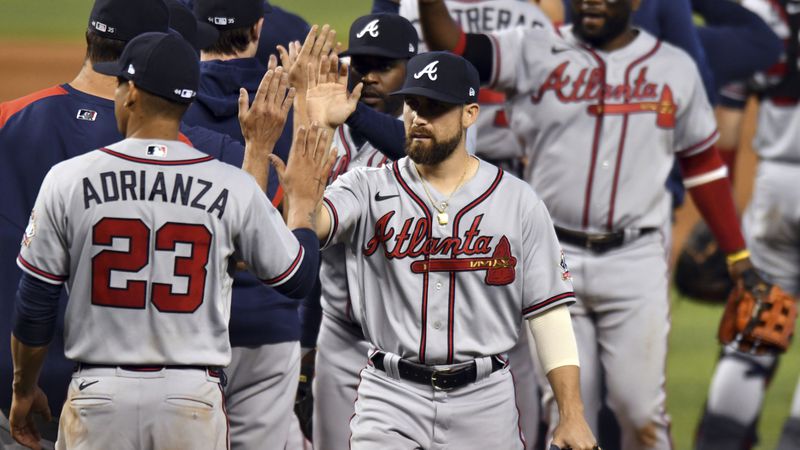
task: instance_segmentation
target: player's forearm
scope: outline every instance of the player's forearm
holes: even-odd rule
[[[547,376],[555,397],[558,407],[560,420],[563,422],[573,418],[583,418],[584,412],[583,404],[580,394],[580,376],[579,367],[572,365],[567,365],[556,368],[550,371]]]
[[[578,352],[576,340],[572,326],[571,318],[567,305],[561,305],[530,318],[528,322],[537,350],[541,364],[546,374],[559,367],[572,365],[579,366]]]
[[[431,50],[452,50],[456,48],[462,35],[462,31],[460,27],[452,18],[443,0],[418,0],[419,4],[420,22],[423,39]]]
[[[11,340],[11,347],[13,366],[13,388],[16,392],[25,394],[33,391],[37,384],[38,380],[47,352],[48,347],[47,345],[36,347],[27,345],[19,341],[12,333]]]
[[[245,152],[242,169],[252,175],[263,192],[267,191],[269,179],[269,156],[275,143],[270,144],[253,143],[247,142],[245,148]]]
[[[310,123],[306,98],[306,88],[298,89],[294,100],[293,109],[293,134],[296,135],[297,131],[300,126],[308,127]]]

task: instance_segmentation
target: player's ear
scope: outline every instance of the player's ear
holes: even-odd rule
[[[124,100],[124,106],[130,109],[134,105],[140,100],[140,92],[136,86],[132,81],[128,81],[128,90]]]
[[[462,125],[465,129],[469,127],[475,123],[478,117],[480,108],[477,103],[473,103],[469,104],[465,104],[462,109]]]
[[[264,18],[262,16],[257,22],[254,26],[255,28],[255,35],[256,39],[254,40],[258,41],[260,38],[264,22]]]

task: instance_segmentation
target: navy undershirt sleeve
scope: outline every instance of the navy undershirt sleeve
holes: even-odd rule
[[[314,288],[310,294],[304,298],[300,305],[298,312],[300,318],[301,332],[300,342],[302,348],[312,348],[316,346],[317,338],[319,332],[322,319],[321,294],[321,284],[318,276]]]
[[[59,307],[59,299],[62,287],[61,285],[52,285],[23,272],[16,295],[15,308],[15,318],[13,328],[13,334],[22,343],[29,346],[43,346],[48,344],[52,341],[56,327],[56,323]]]
[[[360,102],[359,102],[353,114],[352,113],[345,123],[363,136],[378,150],[392,160],[397,160],[405,156],[405,132],[403,122],[387,114],[376,111]]]
[[[483,34],[466,34],[466,43],[462,56],[475,66],[478,71],[481,83],[485,84],[491,81],[493,58],[493,50],[491,41],[489,37]]]
[[[295,299],[302,299],[310,294],[316,283],[318,277],[320,254],[319,240],[316,234],[313,230],[305,228],[291,230],[304,250],[304,257],[299,267],[292,277],[282,284],[273,288],[287,297]]]

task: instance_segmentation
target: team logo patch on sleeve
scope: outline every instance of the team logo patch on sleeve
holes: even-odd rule
[[[76,117],[78,120],[91,121],[95,121],[97,116],[97,112],[92,110],[84,109],[79,109],[79,110]]]
[[[571,281],[572,278],[567,264],[566,261],[565,253],[562,249],[560,255],[560,265],[562,273],[562,277],[561,275],[563,281]]]
[[[147,156],[151,156],[163,158],[167,158],[168,147],[165,145],[157,144],[155,145],[149,145],[146,152]]]
[[[35,213],[36,212],[32,211],[30,217],[29,222],[25,230],[21,243],[24,247],[29,247],[32,241],[32,240],[36,233],[36,222]]]

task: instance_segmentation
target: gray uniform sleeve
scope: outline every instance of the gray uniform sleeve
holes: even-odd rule
[[[678,110],[676,117],[674,150],[682,156],[689,156],[703,151],[712,146],[717,140],[719,136],[717,129],[716,120],[713,109],[710,104],[696,64],[687,55],[683,55],[686,59],[682,62],[690,71],[686,75],[689,86],[687,90],[688,96],[684,99],[679,99],[677,103]],[[663,89],[669,89],[668,85]]]
[[[236,238],[235,243],[239,255],[253,273],[266,284],[272,287],[277,287],[287,282],[298,271],[304,258],[304,250],[293,233],[286,226],[281,215],[272,205],[269,200],[253,181],[250,185],[252,192],[251,201],[243,207],[242,225]]]
[[[513,94],[531,92],[537,88],[540,83],[536,69],[542,61],[552,57],[550,49],[555,39],[555,32],[543,27],[532,28],[522,27],[514,27],[509,29],[486,35],[491,39],[494,55],[491,76],[488,87]]]
[[[370,201],[368,193],[367,180],[364,176],[364,169],[355,169],[340,176],[326,189],[323,202],[330,215],[331,221],[331,228],[328,236],[323,243],[322,248],[338,242],[348,241],[358,222],[366,212]]]
[[[554,227],[548,212],[543,202],[537,198],[535,205],[527,210],[522,222],[523,230],[523,255],[524,263],[522,316],[526,319],[559,305],[573,303],[575,298],[570,275],[566,262],[565,257],[555,233]]]
[[[21,243],[21,250],[17,260],[18,266],[25,272],[45,282],[53,284],[61,284],[67,280],[69,275],[70,259],[66,233],[66,208],[56,176],[51,169],[43,181]]]

